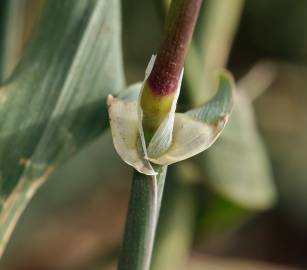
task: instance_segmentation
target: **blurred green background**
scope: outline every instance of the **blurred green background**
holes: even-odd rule
[[[268,165],[271,169],[278,198],[272,209],[251,209],[216,192],[203,182],[213,181],[209,170],[200,170],[198,159],[170,167],[159,227],[154,267],[159,270],[182,269],[238,270],[245,269],[307,269],[306,243],[307,239],[307,92],[307,0],[246,0],[227,66],[238,81],[251,87],[245,91],[253,98],[253,104],[257,136],[261,136],[269,158]],[[34,197],[18,224],[1,264],[0,268],[7,270],[113,269],[118,254],[128,202],[132,170],[119,159],[113,148],[110,135],[108,131],[95,142],[82,151],[53,175]],[[153,1],[122,0],[123,47],[127,84],[142,80],[144,71],[151,56],[157,50],[161,32],[161,20]],[[19,0],[18,4],[26,6],[22,26],[23,44],[18,47],[12,61],[16,62],[37,23],[43,0]],[[236,170],[249,178],[249,172],[239,160],[234,158]],[[247,157],[234,146],[226,152],[231,158],[236,155],[243,159]],[[221,158],[215,162],[219,172],[231,161]],[[188,108],[187,93],[183,92],[183,97],[178,107],[182,110]],[[273,74],[268,84],[257,92],[257,85],[265,84],[267,74]],[[242,132],[239,125],[233,132],[239,139]],[[246,84],[241,80],[256,70]],[[209,4],[207,0],[202,7],[204,15]],[[218,146],[209,151],[218,153]],[[2,15],[5,8],[1,6]]]

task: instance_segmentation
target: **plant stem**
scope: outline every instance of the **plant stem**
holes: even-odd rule
[[[192,36],[202,0],[173,0],[170,9],[165,32],[153,69],[144,87],[141,99],[141,105],[143,112],[143,117],[142,122],[147,145],[150,140],[162,121],[170,111],[173,101],[174,93],[177,89],[188,47]],[[134,171],[132,187],[124,239],[122,250],[119,260],[118,270],[149,270],[150,266],[156,229],[160,210],[160,206],[163,192],[167,166],[153,166],[158,176],[146,176]]]
[[[184,63],[195,25],[198,15],[202,0],[172,0],[166,23],[165,32],[152,71],[147,80],[144,86],[141,99],[141,105],[143,112],[143,125],[145,133],[146,137],[152,136],[170,110],[171,109],[183,68]]]
[[[176,91],[189,44],[191,39],[202,0],[173,0],[171,4],[166,26],[166,30],[152,71],[148,79],[149,88],[158,95],[164,96]]]
[[[154,168],[159,172],[157,177],[146,176],[136,171],[134,171],[131,193],[125,231],[124,242],[119,260],[118,270],[145,270],[149,269],[151,260],[155,234],[160,208],[167,166],[159,166],[159,168]]]

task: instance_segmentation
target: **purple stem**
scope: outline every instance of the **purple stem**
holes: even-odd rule
[[[173,0],[170,9],[170,11],[166,25],[166,30],[152,71],[148,79],[148,86],[156,95],[163,96],[173,93],[177,88],[178,83],[184,63],[187,52],[188,46],[190,42],[198,15],[202,0]]]

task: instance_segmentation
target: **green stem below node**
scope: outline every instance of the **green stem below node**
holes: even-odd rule
[[[155,234],[160,208],[164,186],[167,166],[156,166],[155,169],[159,174],[155,177],[147,176],[135,171],[134,171],[131,195],[129,205],[123,246],[119,260],[118,269],[121,270],[149,270],[150,266]]]

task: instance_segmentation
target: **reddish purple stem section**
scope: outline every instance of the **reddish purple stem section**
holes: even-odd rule
[[[195,26],[202,0],[173,0],[171,5],[166,27],[166,29],[163,40],[161,45],[152,71],[148,79],[148,86],[156,95],[163,96],[173,93],[177,88],[187,51]]]

